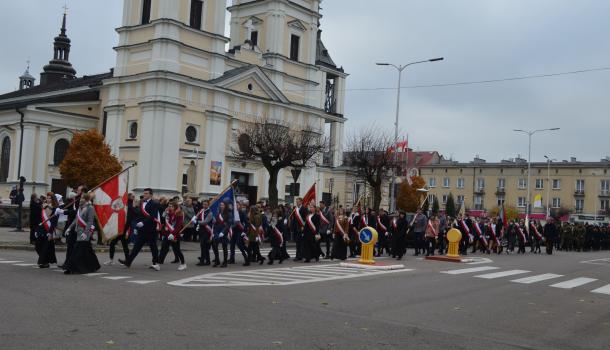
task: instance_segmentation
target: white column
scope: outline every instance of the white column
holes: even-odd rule
[[[179,14],[180,10],[180,4],[188,6],[188,2],[183,1],[169,0],[159,0],[158,7],[158,18],[166,18],[173,19],[180,22]],[[151,3],[154,5],[154,2]]]
[[[32,182],[34,178],[35,147],[36,137],[36,126],[32,124],[24,124],[23,139],[22,164],[21,165],[21,175],[27,179],[27,182]],[[17,152],[19,152],[19,149],[21,133],[19,130],[17,133],[18,137],[16,138]],[[18,181],[18,166],[15,167],[14,177],[15,181]],[[19,160],[17,155],[17,157],[17,163]]]
[[[227,178],[225,172],[230,170],[226,163],[225,155],[227,140],[227,129],[230,117],[224,114],[207,111],[206,114],[206,122],[205,130],[206,134],[205,139],[205,149],[206,155],[203,164],[203,192],[207,194],[218,193],[228,185],[223,182],[218,186],[214,185],[210,185],[210,177],[211,161],[218,161],[222,162],[222,179]]]
[[[35,165],[35,176],[31,179],[38,183],[48,183],[46,176],[48,165],[52,163],[52,158],[48,160],[48,156],[50,153],[53,157],[54,148],[54,144],[49,144],[49,126],[41,125],[39,128],[38,145],[36,154]]]
[[[120,159],[119,148],[120,146],[122,133],[121,132],[123,124],[123,117],[125,109],[125,105],[117,105],[113,106],[109,106],[104,109],[106,113],[106,129],[105,138],[110,147],[112,152],[116,157]]]
[[[182,129],[182,113],[185,107],[181,105],[160,101],[140,102],[141,113],[141,132],[138,164],[137,191],[150,186],[157,195],[166,195],[171,196],[179,194],[178,181],[182,174],[179,162],[180,136]]]
[[[343,162],[343,146],[344,128],[344,124],[340,122],[332,122],[330,129],[330,137],[332,156],[332,166],[335,167],[341,166]]]

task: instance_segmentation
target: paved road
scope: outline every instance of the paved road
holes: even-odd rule
[[[307,265],[290,262],[279,265],[244,268],[236,264],[225,269],[195,266],[192,262],[186,271],[175,271],[177,265],[166,264],[159,273],[145,267],[150,255],[145,253],[138,258],[131,269],[115,266],[103,267],[98,274],[87,276],[65,276],[58,271],[37,269],[32,266],[35,260],[32,252],[0,250],[0,342],[2,349],[213,349],[552,349],[607,349],[610,342],[610,253],[562,253],[552,256],[541,255],[479,256],[491,259],[472,264],[457,264],[425,261],[409,257],[402,271],[365,272],[343,268],[334,261]],[[196,262],[196,252],[187,252],[187,261]]]

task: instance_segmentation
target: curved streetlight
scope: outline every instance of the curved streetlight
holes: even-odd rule
[[[404,65],[396,65],[391,63],[381,62],[376,63],[376,65],[381,66],[390,66],[394,68],[398,71],[398,84],[396,110],[395,128],[394,149],[395,147],[394,155],[395,159],[394,161],[396,164],[397,158],[397,153],[396,144],[398,141],[398,124],[400,108],[401,84],[402,71],[409,66],[422,63],[436,62],[444,60],[444,57],[439,57],[426,60],[411,62]],[[395,202],[395,180],[396,174],[393,174],[392,179],[390,190],[390,212],[394,212],[396,207]]]

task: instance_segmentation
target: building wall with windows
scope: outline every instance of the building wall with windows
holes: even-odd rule
[[[488,163],[479,159],[469,163],[447,162],[443,164],[430,165],[420,168],[420,173],[430,188],[430,194],[437,196],[442,209],[449,193],[453,194],[455,200],[463,199],[465,207],[472,210],[481,210],[488,211],[503,203],[517,207],[522,212],[526,211],[527,195],[528,163],[524,160],[519,159],[497,163]],[[569,161],[545,163],[531,163],[531,213],[545,213],[548,201],[550,208],[565,207],[575,214],[580,213],[584,214],[605,213],[608,208],[610,199],[610,159],[604,159],[599,162],[580,162],[573,158]],[[540,195],[542,207],[535,207],[535,197]]]

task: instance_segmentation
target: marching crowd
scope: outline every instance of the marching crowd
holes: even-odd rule
[[[159,271],[171,247],[179,270],[188,268],[180,246],[181,241],[199,242],[200,254],[197,266],[210,266],[223,268],[236,263],[236,250],[242,257],[243,265],[281,263],[290,257],[286,248],[287,241],[292,240],[296,243],[296,254],[292,260],[307,263],[322,259],[344,259],[358,256],[360,247],[357,233],[364,227],[374,227],[378,233],[378,241],[375,248],[375,256],[388,255],[400,261],[407,252],[407,246],[414,246],[414,255],[446,254],[447,250],[446,234],[453,227],[461,232],[460,255],[472,253],[525,254],[527,249],[533,253],[541,253],[541,246],[551,255],[554,249],[580,251],[610,249],[610,231],[608,227],[554,222],[552,218],[543,225],[536,221],[513,220],[503,223],[501,218],[472,218],[467,214],[459,214],[454,218],[442,214],[428,216],[419,209],[410,219],[403,211],[392,217],[383,208],[377,213],[370,209],[364,209],[358,204],[349,210],[329,207],[323,202],[305,203],[298,197],[295,206],[285,205],[273,210],[262,203],[252,204],[227,200],[220,203],[216,211],[210,210],[211,201],[192,198],[154,198],[152,189],[146,189],[138,200],[132,193],[128,196],[125,226],[121,232],[108,242],[110,259],[105,265],[113,265],[116,247],[120,242],[125,257],[117,261],[129,268],[145,245],[149,246],[152,257],[151,269]],[[31,199],[30,240],[35,245],[40,269],[56,265],[55,243],[63,237],[66,242],[66,259],[60,266],[67,273],[90,273],[98,270],[100,266],[92,246],[97,230],[91,195],[83,185],[70,195],[67,205],[60,202],[60,198],[51,192],[41,198],[34,194]],[[272,247],[266,257],[261,252],[261,245],[267,242]],[[63,231],[58,228],[60,214],[67,217]]]

